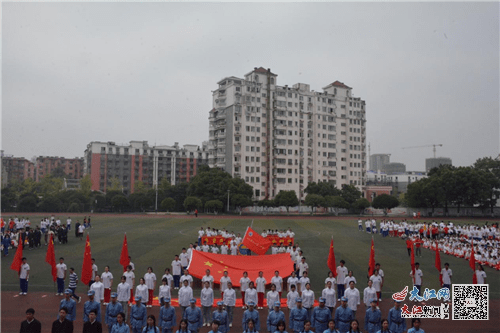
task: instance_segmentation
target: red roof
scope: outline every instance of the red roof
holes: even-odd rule
[[[351,89],[351,87],[349,87],[342,82],[338,81],[333,82],[331,85],[334,86],[347,89]]]
[[[255,67],[253,72],[260,73],[264,73],[264,74],[268,72],[268,70],[262,67],[256,68],[258,67]],[[276,75],[274,73],[270,72],[272,75]]]

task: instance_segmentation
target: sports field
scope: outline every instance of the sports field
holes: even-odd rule
[[[369,262],[371,235],[358,230],[356,217],[262,217],[205,217],[152,215],[92,215],[92,228],[87,230],[90,236],[92,254],[101,273],[107,264],[115,276],[113,290],[115,290],[122,269],[119,262],[124,232],[127,234],[129,252],[135,265],[136,278],[146,273],[147,266],[152,266],[159,279],[165,268],[169,267],[175,254],[180,253],[182,247],[188,247],[189,243],[197,240],[197,232],[201,226],[228,230],[243,235],[247,227],[253,222],[253,228],[260,233],[264,229],[286,229],[290,227],[295,233],[295,240],[303,251],[309,266],[312,289],[320,296],[328,270],[326,264],[331,236],[333,235],[336,261],[345,260],[347,268],[353,271],[358,283],[356,287],[362,292],[366,285],[366,274]],[[383,297],[387,303],[392,293],[400,291],[407,285],[411,290],[410,261],[404,241],[398,238],[383,238],[377,233],[374,237],[375,245],[375,260],[380,263],[385,275]],[[24,253],[31,268],[28,295],[21,298],[29,298],[31,292],[46,292],[48,297],[55,298],[56,287],[51,278],[50,267],[45,261],[46,247],[29,251],[26,246]],[[69,244],[61,245],[56,242],[55,249],[56,259],[63,256],[68,267],[74,267],[79,276],[81,272],[85,241],[75,238],[73,228],[68,235]],[[423,288],[439,289],[439,274],[434,265],[435,252],[422,248],[422,258],[416,258],[424,275]],[[467,261],[441,253],[441,264],[448,262],[453,272],[453,283],[472,283],[472,273]],[[20,290],[17,273],[9,269],[15,253],[11,251],[8,257],[2,259],[2,292],[12,292]],[[498,300],[500,293],[500,272],[485,266],[487,281],[490,285],[490,300]],[[33,215],[29,217],[33,226],[39,223],[41,216]],[[76,291],[83,296],[88,287],[80,283]],[[4,322],[6,294],[12,293],[4,293],[2,304],[2,322]],[[24,308],[17,309],[19,323],[24,316]],[[73,225],[78,219],[82,222],[83,216],[72,215]],[[499,310],[490,310],[490,318],[495,315]],[[456,220],[455,223],[470,223],[466,220]],[[481,224],[486,221],[475,220],[472,222]],[[65,222],[67,216],[61,216],[61,220]],[[215,290],[215,297],[219,298],[219,292]],[[178,292],[173,291],[174,299]],[[195,296],[199,296],[199,292],[195,291]],[[361,303],[360,310],[365,308]]]

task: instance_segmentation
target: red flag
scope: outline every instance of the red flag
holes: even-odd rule
[[[327,264],[334,277],[338,276],[337,275],[336,267],[336,263],[334,251],[333,242],[333,237],[332,237],[330,246],[328,258],[327,260]]]
[[[92,278],[92,263],[91,248],[90,243],[89,236],[87,233],[87,236],[84,255],[82,267],[81,278],[82,283],[88,285]]]
[[[21,236],[20,239],[17,250],[16,251],[15,256],[11,265],[10,268],[15,271],[19,273],[21,268],[23,255],[23,245],[21,241]]]
[[[475,253],[474,248],[473,241],[471,241],[471,252],[469,261],[469,265],[470,267],[473,271],[473,284],[477,284],[477,277],[475,272],[476,268]]]
[[[50,265],[51,265],[51,272],[53,281],[55,282],[57,278],[57,272],[55,256],[54,244],[53,240],[53,236],[51,233],[50,240],[47,250],[45,261]]]
[[[443,280],[441,270],[441,263],[439,249],[440,248],[436,247],[435,252],[435,267],[438,271],[440,274],[439,279],[441,287],[442,285],[443,287]]]
[[[411,267],[413,278],[413,283],[415,283],[415,259],[414,246],[412,241],[411,248]]]
[[[206,269],[210,269],[211,273],[214,278],[215,283],[219,283],[224,271],[228,270],[228,274],[232,279],[234,287],[240,286],[239,277],[246,271],[251,281],[255,281],[258,276],[259,271],[261,271],[269,284],[275,271],[278,270],[281,276],[287,276],[291,274],[293,270],[293,262],[290,257],[289,253],[282,253],[273,255],[253,256],[240,255],[240,256],[216,254],[193,250],[191,260],[188,267],[190,275],[201,279],[205,274]]]
[[[375,269],[375,259],[374,242],[373,238],[372,236],[371,249],[369,263],[369,275],[372,276]]]
[[[128,246],[126,234],[125,233],[121,253],[120,260],[120,264],[124,267],[124,271],[126,271],[127,267],[130,263],[129,255],[128,250]]]
[[[248,227],[243,238],[242,242],[247,248],[256,253],[260,255],[264,255],[272,244],[272,242],[265,238],[260,235],[252,229],[253,228]]]

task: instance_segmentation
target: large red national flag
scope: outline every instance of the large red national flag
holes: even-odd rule
[[[57,270],[55,256],[54,244],[53,240],[53,236],[51,233],[50,241],[47,250],[45,261],[50,265],[51,265],[51,272],[53,281],[56,281],[57,277]]]
[[[475,272],[476,268],[475,253],[474,248],[473,241],[471,241],[471,252],[469,261],[469,265],[470,267],[473,271],[473,284],[477,284],[477,277]]]
[[[369,276],[372,276],[374,272],[375,268],[375,259],[374,242],[373,238],[372,236],[371,247],[369,263]]]
[[[120,260],[120,264],[123,266],[124,270],[125,272],[127,268],[127,267],[130,263],[129,255],[128,250],[128,246],[126,234],[125,233],[124,238],[121,253]]]
[[[441,287],[442,285],[443,287],[443,282],[441,270],[441,263],[439,249],[437,246],[435,252],[435,267],[438,271],[440,274],[439,279]]]
[[[13,270],[19,273],[21,268],[23,255],[23,245],[21,241],[19,241],[18,247],[15,254],[13,261],[10,267]]]
[[[330,247],[329,249],[329,253],[327,261],[327,265],[332,273],[335,278],[337,275],[336,267],[336,263],[334,251],[333,242],[333,237],[332,237]]]
[[[82,267],[81,278],[81,282],[87,285],[91,280],[92,278],[92,263],[91,248],[90,244],[89,235],[87,234],[85,249]]]
[[[260,255],[264,255],[272,244],[272,242],[267,239],[263,237],[252,229],[253,228],[248,227],[243,238],[242,243],[250,250]]]
[[[193,276],[201,279],[205,274],[206,269],[210,269],[211,274],[214,278],[214,282],[218,284],[226,269],[234,287],[240,286],[239,280],[242,275],[246,271],[250,280],[255,281],[258,276],[259,271],[261,271],[269,284],[275,271],[279,271],[281,277],[285,277],[290,275],[293,270],[293,264],[289,253],[283,253],[272,255],[256,256],[228,255],[216,254],[199,251],[192,251],[192,257],[188,267],[189,273]]]

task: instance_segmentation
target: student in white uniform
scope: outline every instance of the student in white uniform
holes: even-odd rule
[[[349,287],[345,292],[345,297],[347,297],[348,301],[347,300],[347,305],[353,312],[353,316],[355,317],[356,315],[357,307],[360,303],[360,296],[359,291],[355,286],[355,282],[351,281],[349,285]]]
[[[380,263],[376,263],[375,268],[378,272],[378,275],[381,277],[382,281],[380,287],[380,292],[378,300],[381,301],[382,301],[381,297],[382,293],[382,291],[384,283],[384,272],[381,268],[380,265],[381,267]]]
[[[227,289],[224,290],[223,299],[224,305],[225,305],[228,316],[229,327],[232,327],[233,315],[233,311],[235,306],[236,300],[236,295],[235,291],[232,287],[231,281],[227,282]]]
[[[209,326],[211,321],[211,312],[214,300],[214,294],[209,281],[207,280],[205,281],[204,282],[204,287],[201,291],[200,295],[200,299],[202,308],[203,320],[203,326]]]
[[[246,309],[245,302],[245,293],[248,288],[249,288],[249,284],[251,281],[248,277],[248,273],[245,271],[243,274],[242,278],[240,278],[240,287],[242,302],[243,303],[242,308],[245,309]]]
[[[380,302],[381,298],[381,288],[383,279],[382,278],[379,274],[379,272],[378,270],[374,270],[374,274],[370,277],[370,281],[372,281],[373,285],[373,287],[376,291],[376,297]],[[369,303],[369,300],[372,298],[369,298],[368,301]],[[370,304],[367,305],[370,306]]]
[[[356,279],[353,275],[353,271],[351,270],[348,271],[348,276],[344,278],[344,283],[346,290],[349,286],[349,284],[351,281],[355,281],[353,282],[357,283]]]
[[[182,275],[180,279],[180,283],[183,284],[183,281],[186,280],[189,282],[189,285],[192,289],[193,287],[193,279],[191,275],[190,275],[188,270],[186,268],[184,271],[184,275]]]
[[[258,303],[258,295],[257,290],[253,281],[250,281],[249,284],[249,288],[245,291],[245,295],[244,304],[246,304],[246,306],[248,306],[250,302],[254,302],[256,306]]]
[[[290,311],[296,307],[296,299],[300,297],[297,291],[296,290],[296,286],[297,285],[293,284],[288,287],[290,288],[287,294],[287,306],[289,310]]]
[[[423,278],[423,274],[421,270],[419,268],[419,262],[415,263],[415,273],[414,275],[412,271],[410,271],[410,275],[412,278],[414,286],[417,287],[417,288],[419,291],[418,295],[421,295],[421,287]]]
[[[334,310],[336,305],[336,294],[335,290],[331,281],[327,281],[327,285],[325,289],[323,289],[322,293],[322,297],[325,298],[325,306],[329,308],[332,314]]]
[[[187,252],[186,248],[182,248],[182,252],[179,256],[183,269],[187,269],[187,268],[189,264],[189,254]]]
[[[152,307],[153,297],[154,292],[156,285],[156,276],[154,272],[153,274],[153,269],[151,266],[147,268],[147,272],[144,276],[145,282],[148,288],[148,296],[147,307]]]
[[[228,289],[228,283],[231,282],[232,282],[229,276],[228,277],[228,272],[226,269],[223,273],[223,275],[220,280],[220,286],[221,298],[223,298],[225,290]]]
[[[271,279],[271,283],[276,285],[276,290],[279,294],[281,300],[281,298],[283,287],[283,280],[281,276],[279,276],[279,271],[276,270],[275,273],[275,277],[274,275]]]
[[[256,280],[256,288],[258,299],[258,309],[263,309],[264,304],[265,292],[265,285],[267,284],[267,280],[263,277],[263,272],[259,270],[259,275]]]
[[[267,298],[268,310],[271,311],[273,310],[273,305],[274,307],[275,302],[280,302],[280,299],[279,294],[276,290],[276,286],[275,284],[271,284],[271,289],[267,294]]]
[[[202,280],[203,286],[205,282],[209,282],[209,287],[213,289],[214,278],[211,274],[210,276],[210,270],[208,269],[206,270],[206,274],[207,275],[203,276]]]
[[[104,299],[104,284],[100,281],[100,277],[98,274],[95,278],[95,282],[90,286],[90,290],[92,290],[95,292],[94,299],[97,302],[101,303]]]
[[[475,272],[478,284],[484,284],[486,283],[485,280],[487,276],[485,272],[484,271],[483,267],[481,264],[477,264],[477,268]]]
[[[344,294],[345,288],[344,284],[346,275],[347,275],[348,271],[347,267],[343,266],[345,265],[345,261],[341,259],[340,264],[337,268],[337,286],[338,292],[337,297],[338,297],[337,301],[340,301],[340,298],[345,295]]]
[[[447,288],[451,291],[452,269],[449,269],[449,263],[445,263],[444,266],[445,266],[441,271],[443,283],[443,288]],[[451,299],[448,300],[451,301]]]
[[[191,287],[190,288],[188,279],[183,281],[183,285],[179,290],[178,294],[178,298],[179,306],[180,306],[182,310],[181,317],[184,317],[184,313],[186,309],[186,308],[190,306],[190,301],[193,297],[193,291]]]
[[[371,305],[371,301],[377,299],[377,292],[376,290],[373,286],[373,280],[369,279],[371,280],[368,280],[368,286],[364,289],[363,294],[363,301],[367,308],[369,308]]]
[[[133,271],[132,270],[132,266],[130,265],[127,266],[127,271],[124,272],[122,276],[126,278],[126,283],[129,285],[130,289],[129,302],[129,306],[132,306],[132,304],[134,301],[133,289],[135,284],[135,275]]]
[[[108,305],[110,301],[111,292],[113,281],[113,276],[111,272],[109,270],[109,266],[105,266],[105,270],[106,271],[101,274],[101,279],[104,286],[104,305]]]
[[[291,285],[295,285],[297,289],[298,287],[299,280],[296,276],[296,272],[294,271],[292,271],[292,275],[287,279],[287,290],[289,293],[291,289]]]
[[[171,264],[172,268],[172,273],[174,281],[174,289],[179,289],[180,285],[180,279],[182,270],[182,266],[178,255],[175,255],[175,259],[173,260]]]
[[[302,292],[306,289],[306,284],[311,282],[308,276],[308,274],[307,270],[299,280],[299,289],[298,291],[301,296],[302,296]]]

